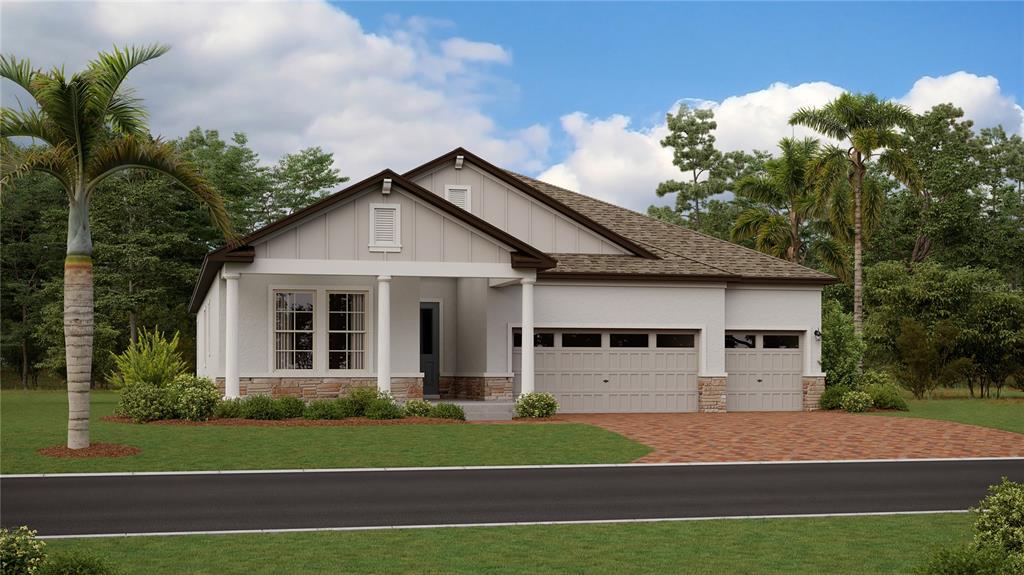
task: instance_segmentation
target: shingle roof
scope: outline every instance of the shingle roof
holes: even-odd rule
[[[653,276],[670,276],[682,278],[716,278],[738,281],[777,281],[819,283],[831,283],[836,281],[833,276],[735,244],[643,215],[625,208],[512,172],[506,173],[538,191],[593,220],[614,232],[642,245],[661,259],[654,259],[628,255],[568,254],[550,254],[559,261],[557,266],[542,273],[547,277],[592,275]]]

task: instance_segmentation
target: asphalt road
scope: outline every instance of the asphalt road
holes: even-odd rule
[[[409,471],[22,478],[0,478],[0,523],[5,527],[27,524],[43,535],[95,534],[484,523],[911,511],[962,510],[976,504],[1001,476],[1024,481],[1024,459],[988,461],[778,464]]]

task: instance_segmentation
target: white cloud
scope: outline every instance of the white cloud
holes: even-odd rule
[[[506,63],[511,62],[511,54],[501,46],[493,43],[471,41],[463,38],[452,38],[444,41],[441,45],[443,53],[450,58],[471,61]]]
[[[572,149],[565,159],[542,172],[539,178],[640,211],[651,203],[667,203],[653,195],[660,181],[681,178],[681,173],[671,164],[672,154],[659,145],[667,130],[663,121],[647,127],[634,127],[628,117],[616,114],[606,118],[591,118],[579,111],[562,117],[562,127],[572,144]],[[726,98],[720,102],[690,98],[681,101],[695,107],[711,108],[715,111],[717,147],[725,151],[758,149],[774,151],[778,140],[786,136],[816,135],[806,128],[789,126],[788,119],[797,108],[821,106],[842,93],[844,88],[825,82],[812,82],[792,86],[782,83],[774,83],[766,89]],[[966,117],[973,119],[979,128],[1001,124],[1009,130],[1024,133],[1024,113],[1011,96],[1002,93],[996,79],[958,72],[937,78],[922,77],[900,101],[921,112],[936,104],[950,101],[964,109]]]
[[[69,71],[79,69],[99,51],[118,45],[163,42],[173,45],[170,53],[134,72],[129,80],[149,107],[153,132],[168,138],[179,137],[195,126],[220,130],[226,136],[235,131],[247,132],[252,146],[268,161],[306,146],[319,145],[332,152],[344,174],[357,178],[389,167],[403,171],[461,144],[507,167],[536,172],[547,160],[549,138],[545,127],[532,125],[519,130],[499,128],[482,109],[481,102],[492,97],[494,78],[488,75],[487,65],[509,61],[509,53],[499,45],[453,38],[439,44],[427,35],[445,27],[418,19],[392,22],[386,34],[367,33],[356,19],[323,2],[237,4],[231,3],[69,4],[5,4],[1,32],[6,50],[31,59],[38,66],[66,65]],[[14,87],[4,84],[4,102],[9,105]]]
[[[899,100],[919,113],[923,112],[938,104],[951,102],[964,110],[966,117],[972,119],[978,127],[988,127],[1002,125],[1009,132],[1017,131],[1024,134],[1024,109],[1015,102],[1014,98],[1003,93],[997,79],[992,76],[979,76],[963,71],[959,71],[952,74],[938,77],[925,76],[916,81],[911,90]]]

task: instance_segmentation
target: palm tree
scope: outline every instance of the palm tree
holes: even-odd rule
[[[869,169],[884,172],[906,186],[916,189],[917,175],[913,164],[900,146],[900,138],[897,129],[909,126],[915,117],[908,107],[888,101],[881,101],[873,94],[857,94],[845,93],[821,108],[801,108],[790,117],[790,124],[809,127],[831,139],[843,142],[843,146],[827,145],[811,160],[810,168],[817,192],[821,196],[843,191],[842,183],[848,182],[853,198],[853,242],[854,326],[858,333],[862,330],[863,320],[862,297],[862,265],[863,217],[866,211],[863,196],[866,181],[870,182]],[[877,159],[872,161],[878,151]]]
[[[179,157],[171,144],[151,139],[146,126],[147,113],[132,90],[123,85],[130,70],[166,53],[168,46],[154,45],[142,48],[115,48],[109,53],[102,52],[81,71],[68,78],[61,67],[44,72],[12,56],[0,56],[0,75],[23,88],[34,99],[35,107],[28,109],[0,109],[0,185],[34,170],[55,177],[67,192],[69,204],[68,228],[64,283],[64,325],[69,406],[68,447],[74,449],[89,447],[89,395],[92,367],[93,307],[92,243],[89,222],[90,197],[104,180],[125,170],[142,169],[162,173],[196,195],[208,208],[213,221],[230,239],[234,236],[220,195],[194,168]],[[32,138],[38,145],[22,148],[10,140],[16,137]]]
[[[733,241],[753,239],[755,249],[802,265],[810,258],[822,264],[827,270],[845,281],[848,275],[848,260],[844,245],[839,240],[843,233],[835,231],[836,223],[841,231],[842,226],[830,212],[826,199],[816,193],[807,167],[820,149],[818,141],[810,138],[800,139],[783,138],[778,145],[782,155],[766,162],[764,172],[742,178],[736,183],[735,194],[752,202],[751,206],[740,213],[731,231]]]

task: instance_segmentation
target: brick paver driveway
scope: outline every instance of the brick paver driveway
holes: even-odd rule
[[[654,452],[636,461],[649,463],[707,461],[817,460],[976,457],[1024,456],[1024,435],[1004,431],[945,421],[846,414],[839,412],[760,412],[715,414],[690,413],[674,414],[568,414],[556,416],[558,420],[595,424],[654,448]]]

